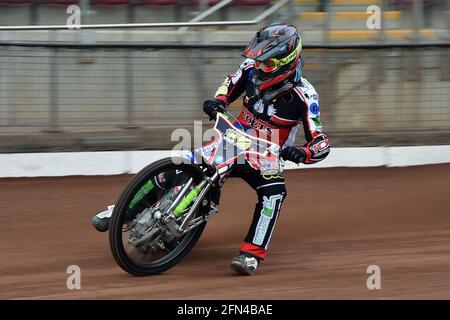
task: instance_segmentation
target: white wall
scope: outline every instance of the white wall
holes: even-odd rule
[[[163,157],[172,155],[172,151],[114,151],[110,152],[83,152],[61,153],[36,153],[0,154],[0,177],[28,177],[51,176],[87,175],[110,175],[128,173],[136,173],[146,165]],[[450,163],[450,146],[390,147],[339,148],[332,148],[330,155],[320,163],[312,165],[296,165],[290,162],[286,163],[286,169],[323,168],[332,167],[365,167],[388,166],[392,167],[444,163]]]

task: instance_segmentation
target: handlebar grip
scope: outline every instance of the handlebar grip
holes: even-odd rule
[[[217,107],[220,111],[222,113],[226,112],[227,110],[225,106],[219,105]]]

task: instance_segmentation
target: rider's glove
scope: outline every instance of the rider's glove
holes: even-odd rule
[[[330,151],[330,146],[329,141],[327,137],[324,133],[320,133],[315,136],[313,140],[306,144],[303,148],[307,154],[306,158],[304,162],[306,164],[313,164],[318,162],[326,158]]]
[[[306,157],[306,152],[302,149],[297,148],[293,146],[288,146],[284,148],[283,148],[280,153],[280,157],[284,160],[292,161],[293,162],[297,164],[302,163]]]
[[[209,120],[213,120],[216,119],[217,113],[223,111],[225,108],[225,106],[223,102],[218,100],[206,100],[203,104],[203,111],[209,116]]]

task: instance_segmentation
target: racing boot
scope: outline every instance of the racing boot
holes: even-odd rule
[[[96,213],[92,219],[92,224],[97,231],[102,232],[106,232],[109,228],[109,223],[112,213],[114,209],[114,205],[109,205],[106,210]]]
[[[232,262],[230,266],[234,271],[243,275],[251,275],[255,273],[260,262],[260,260],[258,257],[251,255],[247,253],[241,253],[241,254],[233,258]]]

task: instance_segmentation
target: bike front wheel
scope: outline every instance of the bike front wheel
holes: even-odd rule
[[[169,204],[192,178],[191,188],[195,187],[204,177],[202,170],[196,165],[182,162],[181,158],[166,158],[155,162],[144,168],[133,177],[122,192],[114,208],[110,223],[109,238],[110,246],[114,259],[123,270],[133,275],[140,276],[152,275],[162,273],[177,264],[190,252],[197,242],[205,227],[206,221],[179,237],[167,237],[167,233],[156,220],[155,210],[156,206],[162,207]],[[193,219],[207,214],[210,206],[210,194],[206,193],[205,199],[194,214]]]

